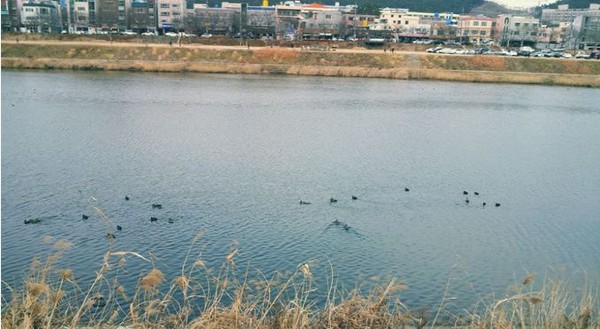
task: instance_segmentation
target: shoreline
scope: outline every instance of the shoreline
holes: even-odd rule
[[[509,57],[474,55],[447,55],[431,54],[420,51],[397,51],[393,53],[361,48],[351,49],[314,50],[307,47],[297,48],[275,47],[257,47],[187,44],[181,46],[156,43],[143,43],[123,42],[38,40],[30,41],[2,40],[2,69],[86,70],[148,72],[181,72],[244,74],[274,74],[316,76],[380,78],[410,80],[429,80],[469,82],[529,84],[586,87],[600,88],[600,61],[588,60]]]

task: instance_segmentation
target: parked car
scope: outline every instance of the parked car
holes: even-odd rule
[[[148,31],[147,32],[143,32],[142,35],[143,36],[154,36],[155,34],[154,32]]]
[[[443,49],[442,47],[434,47],[426,49],[426,52],[432,53],[436,53]]]
[[[589,59],[600,59],[600,50],[596,50],[594,51],[589,55]]]
[[[437,53],[444,54],[454,54],[456,53],[456,49],[448,48],[442,48],[442,49],[437,52]]]
[[[177,33],[173,32],[167,32],[166,31],[165,36],[173,37],[177,37],[178,35]]]
[[[137,35],[137,33],[129,30],[125,30],[127,31],[124,31],[120,34],[127,35]]]
[[[589,58],[589,54],[585,53],[587,52],[582,51],[578,51],[575,55],[574,57],[577,59],[584,58]]]
[[[213,35],[209,33],[202,33],[204,34],[200,35],[200,37],[205,39],[212,38]]]

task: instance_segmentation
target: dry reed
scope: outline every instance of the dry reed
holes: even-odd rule
[[[478,312],[466,312],[462,315],[449,314],[446,307],[450,278],[434,318],[427,309],[411,310],[403,303],[401,296],[406,286],[395,277],[370,286],[367,291],[360,286],[348,292],[339,287],[331,263],[327,278],[316,278],[313,269],[316,261],[303,262],[291,273],[285,275],[278,273],[269,276],[249,266],[241,272],[235,260],[240,250],[234,241],[218,269],[210,269],[203,258],[203,232],[199,232],[192,241],[179,272],[170,279],[156,266],[154,260],[134,252],[113,250],[113,240],[108,238],[108,249],[90,283],[78,284],[74,272],[68,268],[56,268],[57,262],[72,245],[64,240],[54,241],[53,237],[45,236],[42,243],[51,244],[53,252],[44,259],[35,258],[21,288],[13,288],[3,283],[10,294],[9,298],[2,297],[2,328],[67,328],[128,326],[132,328],[320,328],[417,328],[445,326],[466,328],[507,329],[517,328],[552,329],[557,328],[576,329],[599,328],[599,286],[591,284],[574,290],[569,278],[559,279],[547,276],[538,285],[533,274],[527,275],[520,283],[510,287],[505,297],[481,298],[481,304],[474,308]],[[138,279],[137,285],[130,293],[118,282],[130,257],[148,264],[148,271]],[[110,227],[110,219],[101,209],[94,207],[100,218]],[[316,284],[321,279],[326,279],[327,284]],[[442,321],[443,314],[448,314],[447,319]]]

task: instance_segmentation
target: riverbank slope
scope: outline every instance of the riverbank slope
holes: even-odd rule
[[[302,47],[257,47],[190,44],[174,45],[142,42],[76,41],[42,40],[19,41],[13,40],[2,40],[2,69],[63,69],[86,70],[116,70],[158,72],[188,72],[254,74],[275,74],[408,79],[425,79],[455,81],[512,83],[600,87],[600,61],[567,59],[510,57],[477,55],[453,55],[431,54],[420,51],[404,51],[388,52],[358,48],[347,49]]]

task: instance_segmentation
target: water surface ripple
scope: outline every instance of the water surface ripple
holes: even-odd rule
[[[234,241],[239,249],[238,264],[249,264],[266,274],[293,270],[302,262],[314,260],[320,284],[326,284],[325,272],[331,264],[340,283],[351,289],[358,282],[394,275],[410,287],[401,294],[409,306],[438,306],[448,278],[452,278],[453,305],[467,309],[483,295],[500,292],[529,273],[586,271],[597,278],[600,268],[600,129],[599,90],[582,88],[308,77],[64,72],[32,72],[2,71],[2,280],[13,285],[23,276],[34,255],[48,255],[50,247],[40,241],[45,234],[74,243],[59,265],[72,267],[79,279],[91,277],[109,243],[104,235],[119,223],[115,249],[156,255],[160,269],[173,275],[177,272],[196,233],[205,230],[202,256],[210,266],[219,267]],[[132,262],[123,283],[133,284],[146,264]],[[91,208],[98,205],[110,218],[108,227]],[[40,225],[23,225],[23,220],[41,218]],[[349,231],[332,223],[335,219],[350,225]],[[151,203],[162,203],[163,210],[151,209]],[[151,215],[160,219],[151,224]],[[300,199],[312,204],[299,205]]]

